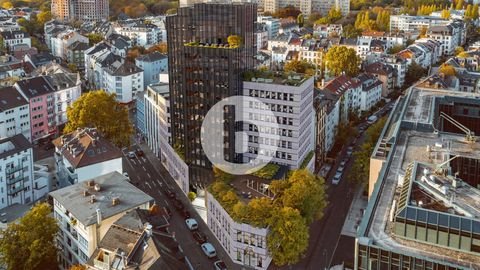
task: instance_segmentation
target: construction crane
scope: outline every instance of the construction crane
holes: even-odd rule
[[[440,117],[441,117],[449,122],[458,128],[466,134],[466,136],[465,138],[468,143],[474,143],[476,142],[476,138],[474,132],[469,129],[465,126],[453,118],[449,115],[443,112],[440,112]]]

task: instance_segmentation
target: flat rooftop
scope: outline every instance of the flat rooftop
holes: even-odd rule
[[[244,73],[244,80],[247,82],[282,85],[298,87],[307,81],[307,80],[312,77],[305,74],[296,73],[280,72],[282,71],[276,72],[255,70],[251,70]]]
[[[472,220],[471,230],[480,230],[480,192],[475,188],[463,182],[459,187],[454,187],[454,177],[445,172],[449,166],[449,159],[455,156],[459,156],[474,159],[480,159],[480,142],[468,142],[463,134],[459,134],[439,132],[436,127],[437,112],[435,103],[447,96],[462,99],[480,99],[480,94],[461,92],[454,92],[442,90],[424,89],[412,87],[405,96],[398,99],[391,113],[373,153],[371,158],[384,162],[371,196],[363,219],[359,227],[357,236],[361,244],[374,245],[386,250],[394,250],[415,257],[425,257],[432,261],[437,261],[447,265],[480,268],[480,254],[457,250],[447,247],[433,245],[397,236],[393,231],[394,223],[391,218],[391,213],[396,213],[395,217],[401,214],[403,208],[414,208],[431,215],[457,217],[461,220]]]
[[[128,179],[117,171],[104,175],[51,192],[50,195],[57,201],[77,219],[81,223],[85,226],[91,225],[97,223],[97,209],[100,209],[102,218],[106,219],[110,217],[153,201],[154,199],[136,187],[129,183]],[[97,192],[94,185],[98,185],[99,189]],[[114,199],[118,199],[115,205],[113,202]],[[94,202],[90,201],[94,195]]]

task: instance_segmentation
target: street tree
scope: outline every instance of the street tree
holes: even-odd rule
[[[5,2],[2,3],[2,8],[5,9],[11,9],[13,8],[13,4],[9,1]]]
[[[405,80],[406,85],[411,85],[415,82],[419,80],[420,78],[426,74],[426,70],[421,66],[415,62],[413,60],[412,62],[408,68],[406,73]]]
[[[87,269],[85,265],[77,264],[76,265],[72,265],[69,270],[85,270]]]
[[[343,46],[339,46],[335,45],[328,50],[325,56],[326,66],[330,74],[334,76],[340,76],[344,71],[346,75],[352,77],[358,75],[360,63],[360,59],[357,55],[354,49]]]
[[[298,209],[303,217],[304,217],[307,224],[319,219],[323,216],[323,211],[327,204],[327,200],[325,190],[325,183],[324,179],[314,175],[305,169],[300,170],[295,170],[288,180],[289,185],[280,198],[282,206]]]
[[[300,214],[299,210],[289,207],[283,207],[275,210],[275,215],[272,216],[269,222],[269,232],[267,236],[267,245],[273,261],[277,266],[290,265],[298,262],[301,256],[306,250],[308,246],[309,233],[307,224]]]
[[[92,127],[97,129],[104,137],[112,142],[119,147],[129,146],[131,137],[133,134],[133,129],[126,107],[117,102],[115,98],[115,94],[110,94],[100,90],[98,91],[91,91],[84,94],[71,105],[67,109],[67,116],[69,120],[64,129],[64,133],[68,133],[72,132],[78,128]]]
[[[19,219],[19,222],[10,223],[5,230],[0,233],[0,263],[9,270],[23,269],[42,270],[57,269],[57,249],[55,245],[55,236],[58,230],[58,226],[56,221],[51,215],[51,211],[50,206],[46,203],[37,204],[23,217]]]

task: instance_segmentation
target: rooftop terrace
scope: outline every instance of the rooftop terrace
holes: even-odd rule
[[[255,70],[251,70],[244,73],[244,80],[249,82],[253,82],[271,84],[283,85],[292,86],[296,86],[296,87],[301,85],[311,77],[304,74],[297,73],[279,72],[267,71]]]

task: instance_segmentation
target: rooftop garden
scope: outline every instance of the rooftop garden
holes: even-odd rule
[[[257,171],[251,174],[251,175],[259,177],[264,179],[271,180],[276,175],[280,168],[280,166],[276,164],[270,163],[264,167]]]
[[[274,194],[273,198],[266,197],[254,198],[246,202],[240,200],[239,193],[231,184],[235,177],[243,177],[231,175],[215,167],[213,171],[215,181],[208,188],[209,193],[220,203],[225,210],[236,222],[248,224],[256,227],[269,229],[267,237],[267,247],[276,265],[296,264],[308,247],[308,227],[311,222],[320,219],[323,215],[323,211],[327,204],[327,200],[325,192],[324,180],[312,174],[306,170],[295,170],[287,180],[271,180],[268,189]],[[272,179],[278,170],[278,165],[271,164],[257,172],[258,175]]]
[[[293,86],[297,86],[301,85],[304,81],[310,77],[310,75],[298,73],[290,71],[287,72],[283,71],[273,71],[265,69],[257,69],[251,70],[246,71],[243,75],[243,79],[246,81],[257,81],[262,82],[261,79],[266,83],[274,83],[288,85]]]
[[[314,156],[314,152],[313,150],[309,152],[302,162],[300,166],[301,169],[305,169],[308,164],[313,157]]]
[[[241,37],[237,35],[230,35],[227,39],[227,43],[211,43],[195,41],[184,43],[184,46],[191,47],[200,47],[213,48],[234,49],[241,47],[242,43],[242,37]]]

